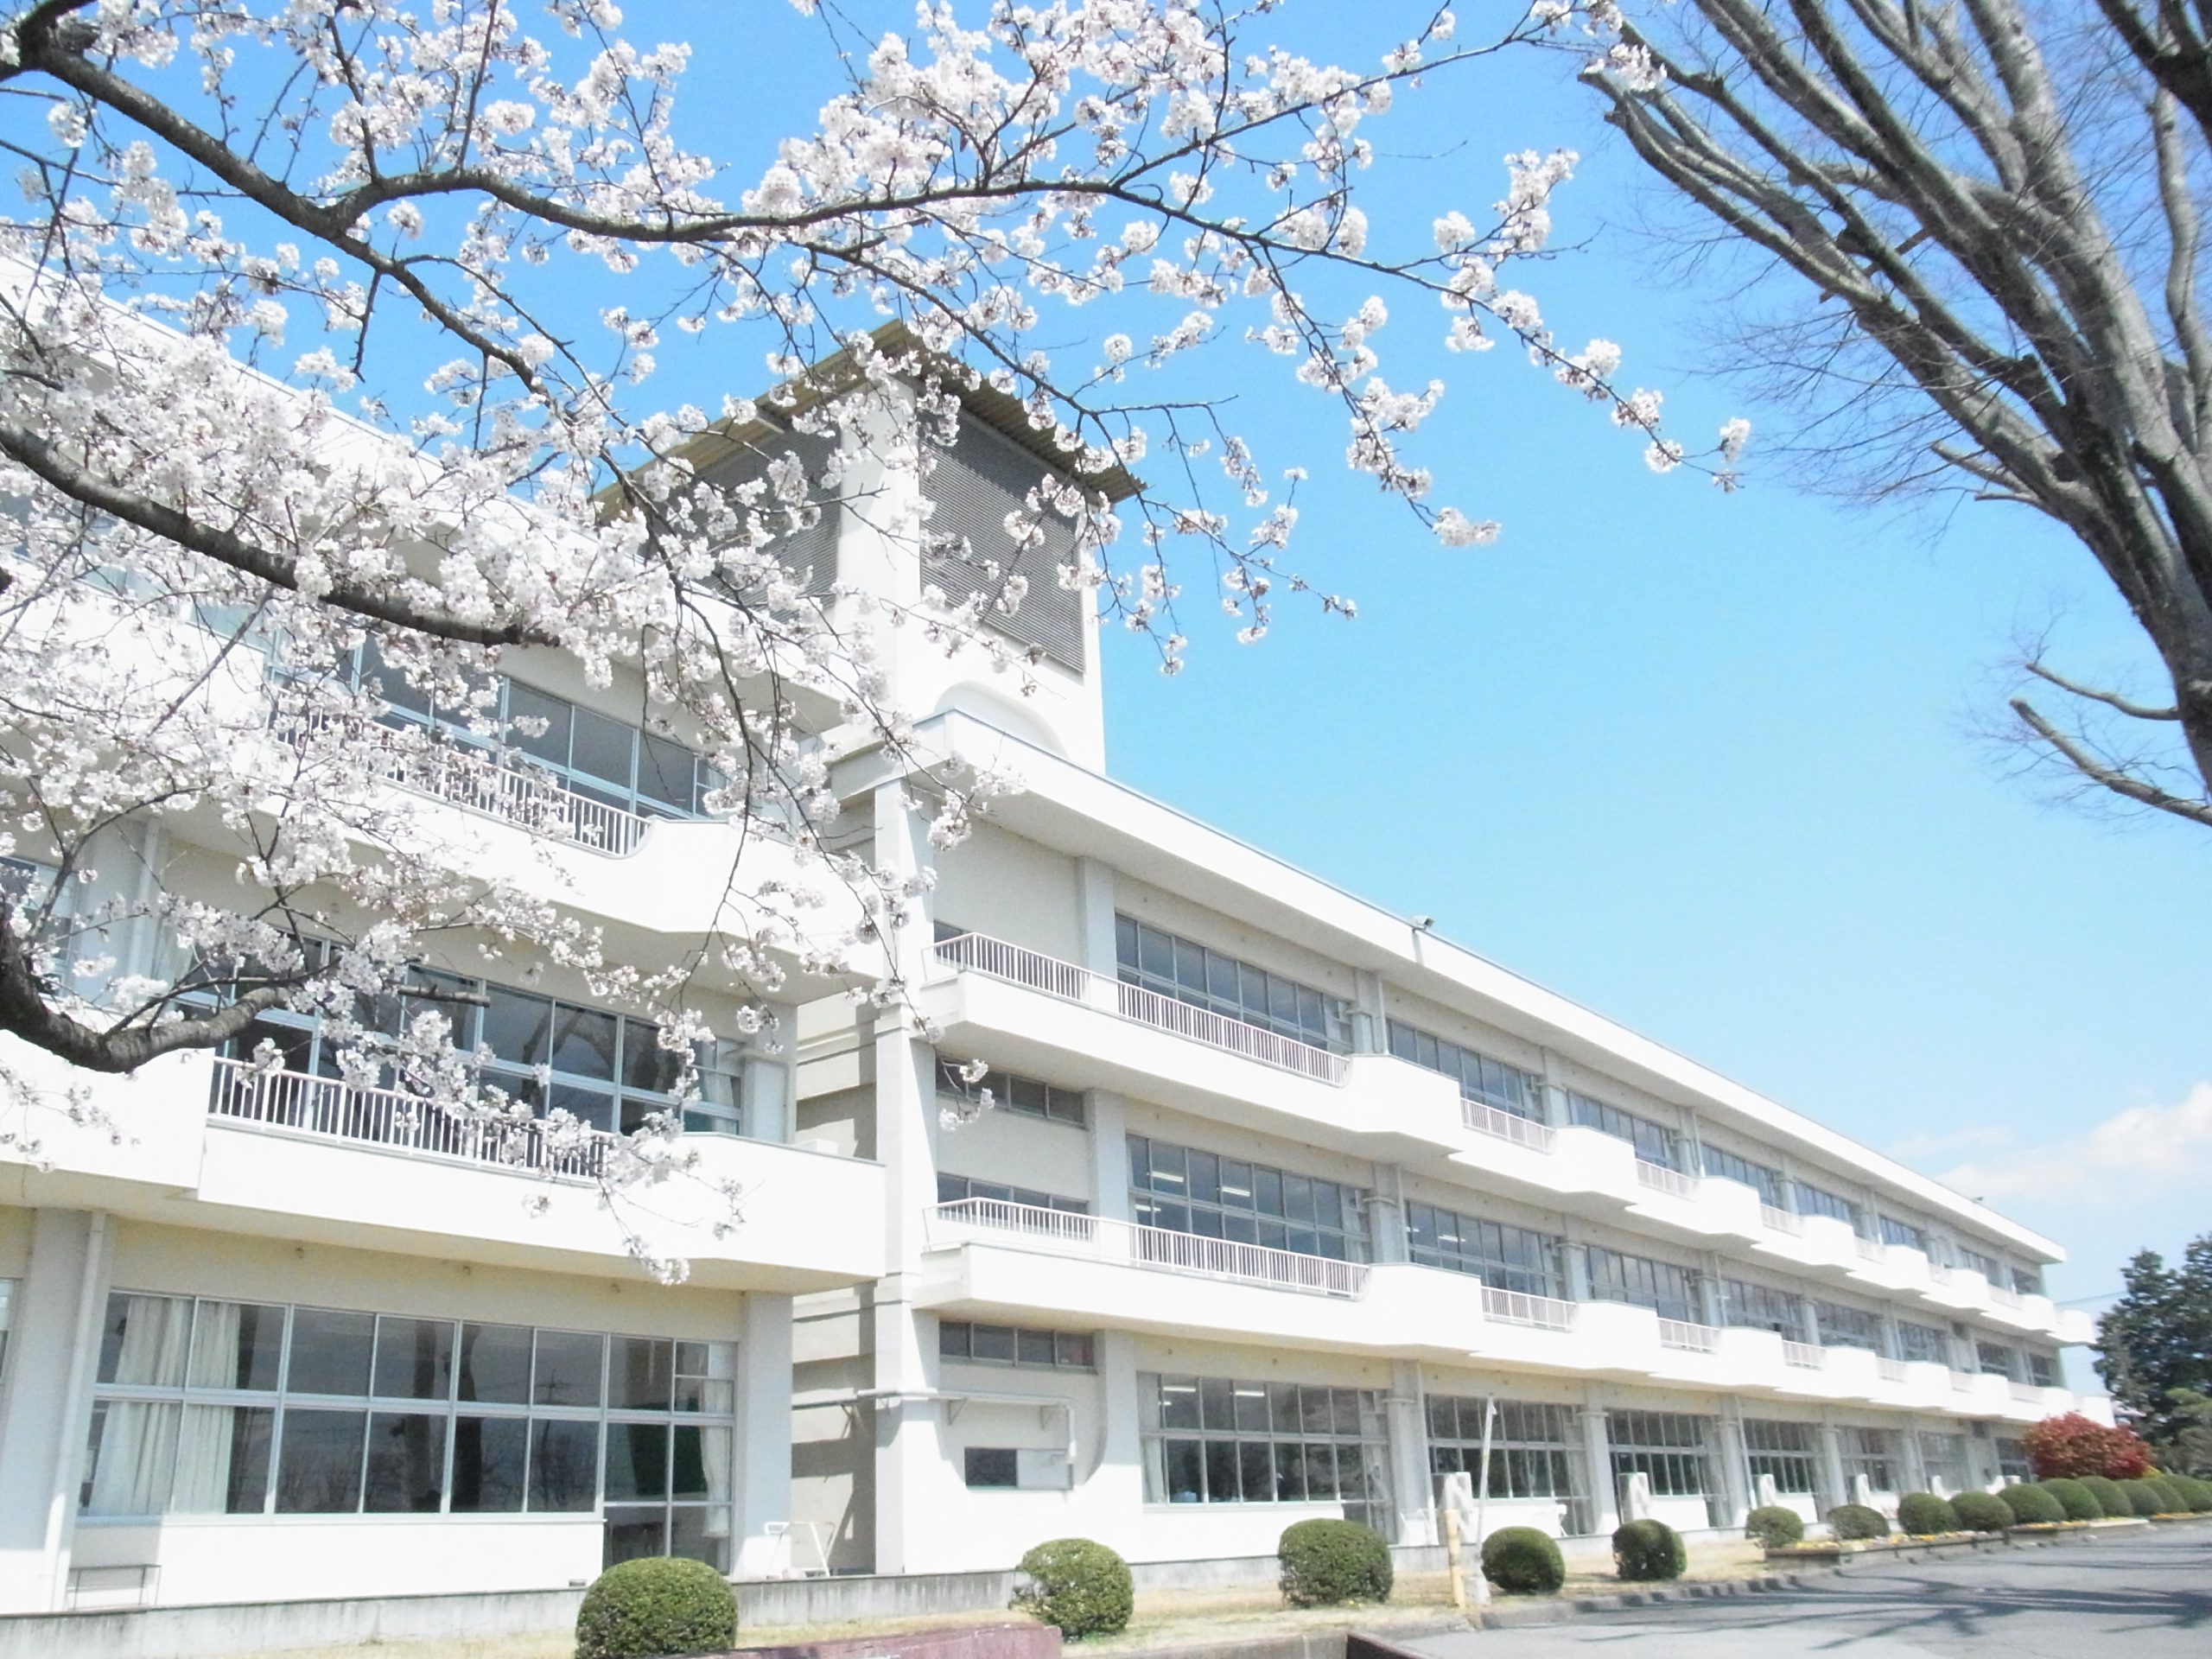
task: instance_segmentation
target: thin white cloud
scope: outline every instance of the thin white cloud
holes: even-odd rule
[[[1888,1147],[1891,1155],[1910,1163],[1923,1164],[1935,1159],[1975,1150],[1984,1150],[2012,1145],[2015,1136],[2011,1129],[1999,1126],[1978,1126],[1910,1135]]]
[[[2185,1187],[2201,1189],[2212,1180],[2212,1082],[2198,1083],[2179,1103],[2128,1107],[2101,1121],[2082,1135],[2037,1144],[2005,1144],[1984,1157],[1963,1161],[1942,1173],[1939,1179],[1959,1192],[1992,1200],[2050,1200],[2102,1208],[2135,1205],[2150,1197]]]

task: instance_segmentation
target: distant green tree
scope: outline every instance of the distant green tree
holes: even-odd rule
[[[2190,1242],[2178,1267],[2169,1269],[2160,1254],[2139,1252],[2123,1272],[2124,1293],[2099,1320],[2095,1367],[2117,1403],[2164,1458],[2184,1454],[2185,1435],[2202,1437],[2207,1425],[2197,1402],[2212,1392],[2212,1233]]]
[[[2172,1463],[2178,1472],[2201,1477],[2212,1476],[2212,1395],[2186,1387],[2169,1390],[2169,1401],[2183,1424],[2176,1436],[2172,1449]]]

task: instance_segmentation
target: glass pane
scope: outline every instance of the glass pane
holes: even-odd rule
[[[1233,1430],[1235,1413],[1233,1384],[1226,1379],[1205,1378],[1199,1382],[1202,1426],[1211,1431],[1222,1432]]]
[[[587,1127],[611,1132],[617,1128],[614,1096],[610,1093],[580,1086],[556,1084],[549,1094],[549,1109],[566,1112]]]
[[[639,796],[662,804],[679,813],[689,814],[695,809],[694,755],[679,745],[648,734],[641,734],[637,785]]]
[[[1018,1333],[1017,1358],[1020,1364],[1048,1367],[1055,1364],[1053,1332],[1043,1331],[1023,1330]]]
[[[552,1031],[552,1065],[556,1071],[590,1078],[612,1081],[615,1078],[617,1015],[562,1002],[556,1005]]]
[[[367,1395],[375,1322],[373,1315],[334,1310],[300,1308],[294,1312],[289,1360],[285,1385],[288,1394],[320,1394],[359,1396]]]
[[[575,711],[570,765],[577,771],[604,780],[627,792],[632,779],[632,760],[635,733],[631,727],[580,708]]]
[[[623,1080],[626,1087],[664,1095],[673,1091],[681,1066],[680,1056],[659,1046],[658,1027],[648,1021],[626,1018],[623,1022]]]
[[[1005,1326],[977,1325],[972,1327],[972,1357],[976,1359],[1012,1363],[1015,1357],[1015,1341],[1013,1328]]]
[[[684,1423],[675,1426],[672,1432],[670,1495],[674,1499],[697,1499],[715,1496],[714,1488],[719,1484],[725,1486],[732,1449],[732,1432],[727,1428],[714,1428]]]
[[[184,1382],[194,1306],[189,1299],[117,1294],[109,1297],[98,1376],[100,1382],[173,1387]]]
[[[444,1479],[447,1420],[442,1414],[377,1413],[371,1418],[364,1509],[372,1513],[434,1513],[439,1510]]]
[[[95,1405],[90,1442],[91,1474],[82,1502],[85,1514],[115,1516],[148,1516],[162,1514],[168,1506],[181,1421],[181,1408],[174,1405],[105,1401]]]
[[[192,1387],[275,1391],[277,1384],[283,1343],[284,1308],[203,1300],[197,1308],[188,1382]]]
[[[542,735],[532,736],[518,729],[511,734],[513,745],[531,755],[564,766],[569,759],[572,704],[524,684],[510,682],[507,690],[510,720],[543,721],[547,728]]]
[[[488,1004],[481,1010],[481,1039],[498,1058],[518,1065],[533,1066],[546,1062],[553,1004],[547,999],[489,985],[485,988]]]
[[[451,1508],[454,1513],[512,1513],[523,1509],[525,1450],[528,1425],[525,1420],[462,1416],[454,1421]]]
[[[1198,1426],[1198,1386],[1196,1379],[1188,1377],[1163,1377],[1160,1382],[1161,1426],[1170,1429],[1196,1429]]]
[[[727,1574],[730,1567],[731,1510],[725,1505],[678,1507],[671,1511],[669,1553],[676,1556],[700,1560]]]
[[[364,1444],[368,1413],[359,1410],[315,1410],[290,1408],[285,1411],[274,1506],[278,1513],[349,1513],[359,1508]],[[364,1348],[361,1360],[365,1372],[366,1351]]]
[[[532,1332],[529,1327],[473,1324],[461,1326],[458,1398],[463,1402],[524,1404],[530,1400],[529,1383]]]
[[[528,1508],[534,1512],[584,1512],[594,1509],[599,1465],[599,1426],[596,1421],[543,1419],[531,1421]]]
[[[1167,1490],[1166,1501],[1175,1503],[1203,1502],[1203,1443],[1194,1439],[1179,1439],[1165,1441],[1165,1472]]]
[[[270,1407],[240,1408],[194,1405],[183,1408],[174,1488],[168,1508],[175,1513],[260,1514],[265,1508],[275,1412]]]
[[[537,1333],[532,1401],[539,1405],[599,1407],[602,1397],[603,1338],[594,1334],[540,1330]]]
[[[660,1505],[644,1507],[608,1507],[606,1511],[602,1565],[608,1567],[621,1561],[659,1556],[666,1554],[665,1510]]]
[[[673,1389],[673,1344],[663,1339],[613,1337],[609,1370],[610,1406],[618,1409],[668,1410]]]
[[[454,1326],[451,1321],[383,1317],[378,1321],[373,1393],[381,1397],[443,1401],[449,1397],[452,1379]]]
[[[667,1496],[669,1430],[666,1425],[615,1422],[608,1424],[605,1452],[607,1499],[611,1503],[618,1500],[664,1498]]]

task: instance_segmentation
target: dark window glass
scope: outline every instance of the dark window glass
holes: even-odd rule
[[[596,1334],[540,1330],[537,1335],[531,1400],[538,1405],[597,1408],[602,1401],[603,1338]]]
[[[524,1404],[530,1398],[530,1373],[532,1331],[527,1326],[473,1324],[461,1325],[458,1396],[462,1402]]]
[[[537,1419],[530,1423],[529,1509],[534,1512],[586,1512],[594,1508],[600,1459],[599,1423],[590,1421]]]
[[[542,735],[531,735],[518,726],[511,737],[515,747],[537,758],[565,766],[569,760],[572,706],[563,699],[551,696],[532,687],[511,682],[508,687],[508,715],[512,721],[544,721],[545,729]]]
[[[317,1394],[361,1396],[369,1393],[371,1357],[375,1325],[374,1315],[305,1307],[295,1310],[286,1390],[290,1394]]]
[[[213,1408],[228,1412],[231,1417],[231,1450],[225,1503],[226,1513],[260,1514],[266,1503],[276,1413],[272,1408]]]
[[[612,1081],[616,1077],[616,1051],[619,1016],[563,1002],[557,1005],[553,1024],[551,1064],[556,1071],[586,1077]]]
[[[606,1450],[606,1497],[610,1502],[667,1497],[669,1441],[668,1425],[614,1422],[607,1426]]]
[[[368,1413],[359,1410],[335,1411],[290,1408],[284,1411],[275,1505],[277,1513],[351,1513],[359,1509],[365,1438]]]
[[[448,1397],[451,1385],[454,1327],[450,1321],[384,1317],[378,1322],[373,1392],[380,1397],[443,1400]]]
[[[1018,1454],[1014,1449],[969,1447],[964,1450],[964,1484],[972,1488],[1013,1488],[1018,1485]]]
[[[626,1087],[663,1094],[674,1090],[681,1069],[681,1057],[660,1046],[658,1027],[646,1021],[626,1018],[623,1021],[623,1080]]]
[[[679,1424],[672,1427],[670,1496],[676,1500],[700,1499],[710,1496],[712,1484],[707,1473],[706,1459],[710,1441],[706,1430],[695,1424]]]
[[[499,1058],[520,1066],[534,1066],[546,1063],[553,1004],[547,999],[494,986],[486,987],[487,1003],[481,1012],[482,1040]]]
[[[664,1339],[613,1337],[609,1369],[610,1407],[617,1409],[668,1410],[673,1389],[673,1344]]]
[[[695,758],[690,751],[652,734],[641,734],[637,782],[638,794],[645,800],[659,804],[678,813],[688,814],[695,810]]]
[[[632,780],[632,752],[636,734],[632,727],[579,708],[574,714],[571,764],[575,770],[627,791]]]
[[[448,1422],[444,1416],[422,1414],[376,1413],[370,1422],[364,1509],[370,1512],[436,1512],[440,1508],[445,1471],[445,1446]]]
[[[611,1567],[625,1560],[657,1557],[667,1554],[667,1512],[663,1507],[617,1507],[611,1504],[606,1509],[602,1567]]]
[[[513,1513],[523,1510],[526,1451],[529,1425],[525,1419],[461,1416],[454,1423],[451,1510],[457,1513]]]

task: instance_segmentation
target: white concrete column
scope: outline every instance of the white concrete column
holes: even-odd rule
[[[1823,1409],[1819,1431],[1822,1477],[1822,1513],[1837,1504],[1852,1501],[1845,1471],[1841,1449],[1841,1432],[1833,1421],[1832,1413]]]
[[[1117,976],[1118,964],[1116,931],[1115,870],[1096,858],[1085,857],[1076,860],[1078,911],[1079,965],[1110,980]]]
[[[0,1613],[56,1611],[64,1605],[103,1312],[110,1245],[110,1218],[100,1212],[44,1209],[35,1212],[29,1266],[15,1303],[4,1389],[0,1389]]]
[[[1395,1362],[1386,1415],[1390,1443],[1390,1467],[1398,1532],[1393,1541],[1402,1545],[1431,1545],[1440,1541],[1433,1505],[1424,1392],[1420,1366],[1412,1361]]]
[[[1554,1128],[1565,1125],[1568,1120],[1566,1086],[1563,1080],[1563,1069],[1554,1054],[1548,1048],[1541,1052],[1542,1070],[1542,1079],[1540,1092],[1541,1116],[1545,1122]]]
[[[1717,1425],[1722,1512],[1727,1518],[1726,1524],[1741,1528],[1755,1497],[1750,1474],[1740,1403],[1732,1396],[1723,1399]]]
[[[1092,1090],[1088,1098],[1087,1108],[1090,1140],[1091,1198],[1094,1213],[1108,1219],[1130,1220],[1130,1179],[1128,1146],[1126,1098],[1111,1091]]]
[[[735,1576],[759,1577],[788,1569],[789,1541],[771,1539],[766,1526],[791,1520],[792,1413],[791,1296],[754,1292],[746,1294],[740,1336],[734,1497]]]
[[[1710,1326],[1719,1327],[1725,1322],[1721,1303],[1719,1257],[1715,1251],[1700,1252],[1698,1280],[1701,1322]]]
[[[1380,1053],[1388,1052],[1387,1016],[1381,975],[1370,969],[1355,969],[1355,996],[1351,1014],[1351,1045],[1354,1053]]]
[[[1074,1478],[1081,1503],[1101,1516],[1113,1516],[1133,1535],[1141,1531],[1144,1493],[1136,1336],[1127,1331],[1103,1331],[1095,1338],[1094,1356],[1098,1372],[1103,1416],[1090,1443],[1078,1445]],[[1079,1440],[1084,1427],[1077,1421]]]
[[[1694,1108],[1681,1108],[1681,1130],[1686,1144],[1688,1173],[1700,1176],[1703,1172],[1702,1142],[1698,1116]]]
[[[1587,1262],[1580,1224],[1574,1217],[1565,1217],[1563,1236],[1566,1241],[1564,1248],[1565,1263],[1568,1282],[1568,1299],[1578,1303],[1591,1300],[1591,1289]]]
[[[1812,1345],[1822,1345],[1818,1313],[1813,1298],[1801,1291],[1798,1297],[1804,1333],[1802,1339]]]
[[[1398,1165],[1379,1162],[1372,1166],[1373,1179],[1368,1217],[1369,1241],[1374,1261],[1378,1263],[1402,1263],[1410,1261],[1403,1195],[1402,1171]]]
[[[1609,1536],[1621,1523],[1618,1497],[1612,1478],[1606,1414],[1594,1383],[1587,1388],[1581,1418],[1593,1530],[1599,1535]]]
[[[1916,1417],[1907,1416],[1900,1431],[1903,1453],[1900,1474],[1905,1492],[1926,1491],[1929,1490],[1928,1471],[1925,1465],[1919,1438],[1919,1425]]]

